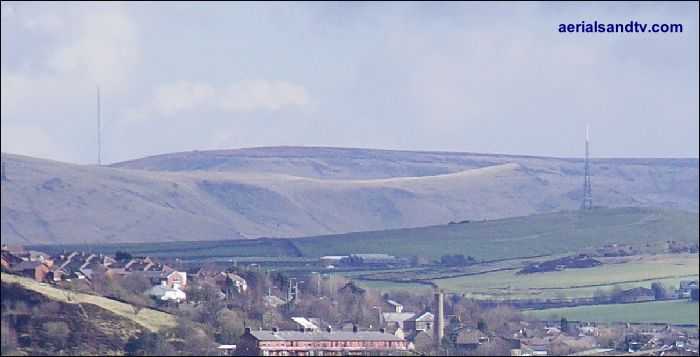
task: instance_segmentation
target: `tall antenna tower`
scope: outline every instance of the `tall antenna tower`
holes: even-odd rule
[[[589,137],[588,124],[586,124],[586,151],[585,162],[584,185],[583,200],[581,208],[583,210],[588,209],[592,209],[593,207],[591,191],[590,176],[589,153]]]
[[[100,93],[99,84],[97,87],[97,127],[98,133],[97,131],[98,152],[98,166],[102,165],[101,164],[101,135],[100,114]]]

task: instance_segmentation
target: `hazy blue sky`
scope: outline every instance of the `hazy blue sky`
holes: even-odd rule
[[[102,162],[109,163],[170,152],[286,145],[449,151],[573,157],[583,157],[586,123],[590,123],[591,157],[699,157],[699,69],[698,3],[244,3],[232,2],[122,3],[2,2],[2,151],[77,163],[97,163],[96,86],[101,89]],[[603,23],[682,24],[683,33],[558,33],[559,23]]]

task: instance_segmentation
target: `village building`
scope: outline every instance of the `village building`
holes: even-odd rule
[[[655,294],[653,290],[647,288],[641,287],[638,287],[626,290],[623,290],[619,297],[619,302],[626,303],[632,302],[653,301],[655,300]]]
[[[691,293],[693,289],[697,289],[699,288],[698,281],[696,280],[694,281],[681,281],[680,284],[679,294],[681,298],[687,298],[691,297]]]
[[[424,312],[416,314],[410,318],[405,320],[403,324],[404,330],[411,331],[424,331],[432,335],[435,328],[435,317],[432,313],[428,312]]]
[[[44,263],[37,261],[22,261],[9,268],[10,272],[20,275],[28,276],[34,278],[35,280],[42,281],[48,277],[50,273],[50,267],[48,263]]]
[[[287,303],[288,302],[276,296],[272,295],[266,295],[262,298],[266,307],[269,307],[276,308]]]
[[[317,325],[307,319],[303,317],[291,317],[291,319],[299,325],[299,329],[300,331],[309,332],[316,331],[319,329]]]
[[[337,256],[324,256],[319,259],[319,265],[320,265],[327,268],[331,268],[337,266],[341,263],[343,259],[347,259],[349,257],[346,255],[339,255]]]
[[[358,331],[356,327],[353,331],[331,331],[333,330],[308,332],[294,331],[280,331],[276,329],[261,331],[253,331],[247,327],[245,332],[239,339],[237,346],[237,353],[245,355],[276,356],[302,356],[321,355],[326,356],[339,355],[368,355],[401,353],[408,351],[407,341],[384,331]]]
[[[222,291],[226,291],[228,287],[234,288],[238,293],[244,293],[248,289],[247,282],[243,278],[238,275],[231,273],[225,272],[221,272],[214,277],[214,281],[217,286],[219,286]],[[228,285],[231,284],[231,286]]]
[[[425,353],[435,347],[435,343],[432,335],[422,330],[412,331],[403,338],[408,342],[407,348],[410,350],[415,350],[421,353]]]
[[[160,300],[166,301],[170,301],[181,302],[186,300],[186,293],[179,289],[166,286],[162,285],[155,285],[145,291],[144,290],[144,294],[155,297]]]
[[[353,254],[345,258],[341,259],[341,263],[345,265],[358,266],[371,266],[380,267],[384,266],[393,265],[397,262],[395,257],[387,254]]]
[[[477,348],[481,345],[489,342],[489,336],[483,332],[477,329],[473,329],[468,327],[464,327],[454,330],[449,336],[450,340],[453,342],[454,346],[458,348],[472,350]]]
[[[187,277],[185,273],[176,271],[143,271],[135,272],[131,273],[142,276],[150,281],[152,285],[157,285],[166,286],[170,288],[180,289],[185,287],[187,283]]]

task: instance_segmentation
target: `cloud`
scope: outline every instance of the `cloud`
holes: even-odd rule
[[[155,99],[158,110],[164,114],[172,114],[179,111],[198,109],[209,102],[217,92],[210,84],[204,83],[192,83],[181,81],[171,85],[162,85],[154,88]]]
[[[295,106],[302,110],[311,112],[315,111],[312,105],[312,98],[303,86],[294,85],[278,80],[271,82],[264,80],[245,80],[240,82],[228,84],[223,93],[221,103],[221,108],[231,110],[235,112],[247,112],[261,109],[262,110],[275,111],[285,106]]]
[[[36,157],[45,157],[46,152],[52,152],[52,159],[59,160],[70,160],[75,153],[66,149],[66,147],[54,141],[49,131],[42,127],[25,125],[3,125],[1,136],[1,140],[2,152],[7,152]]]
[[[313,98],[303,86],[290,84],[279,80],[272,81],[264,80],[244,80],[239,82],[225,84],[222,89],[216,89],[213,85],[206,83],[194,83],[182,81],[169,85],[161,85],[154,88],[154,92],[157,111],[163,114],[169,115],[184,111],[221,109],[234,112],[249,112],[259,110],[274,112],[284,107],[294,107],[309,115],[315,111]]]
[[[57,49],[49,59],[48,66],[60,74],[81,77],[103,85],[118,86],[123,84],[129,76],[129,72],[138,62],[140,55],[138,26],[124,14],[119,12],[107,13],[92,12],[87,14],[83,17],[79,37]]]
[[[245,146],[308,145],[354,146],[391,149],[466,151],[558,156],[580,156],[580,144],[572,143],[590,123],[597,156],[698,156],[698,5],[585,4],[581,5],[452,3],[301,3],[205,3],[70,3],[2,2],[2,127],[23,126],[24,138],[32,128],[41,128],[51,146],[40,156],[54,158],[62,147],[72,149],[71,161],[94,162],[95,122],[95,86],[101,86],[104,161],[121,160],[174,151]],[[683,23],[683,34],[559,34],[557,25],[582,21]],[[17,152],[9,140],[2,149]]]
[[[14,8],[9,4],[2,4],[1,13],[3,18],[12,18],[14,15]]]
[[[141,42],[139,27],[120,4],[93,4],[73,3],[61,6],[50,4],[19,3],[10,8],[3,3],[2,44],[2,90],[1,97],[3,138],[7,129],[15,132],[3,146],[4,150],[75,162],[93,162],[83,150],[91,146],[94,139],[94,128],[96,88],[100,84],[103,94],[103,103],[108,117],[118,97],[134,89],[129,86],[137,79],[134,75],[141,58]]]

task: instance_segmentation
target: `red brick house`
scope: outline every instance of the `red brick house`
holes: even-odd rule
[[[11,272],[22,275],[33,277],[35,280],[42,281],[46,278],[50,271],[50,266],[46,263],[35,261],[22,261],[9,269]]]
[[[348,331],[279,331],[275,329],[268,331],[252,331],[247,327],[245,333],[240,337],[237,347],[237,353],[244,355],[277,356],[302,356],[321,355],[325,356],[356,355],[397,354],[408,351],[407,341],[391,334],[380,331],[359,331],[355,328],[352,332]]]
[[[137,272],[133,272],[130,274],[137,274],[149,279],[152,285],[157,285],[166,286],[170,288],[182,289],[186,286],[187,282],[187,278],[186,273],[182,272],[174,271],[141,271]]]
[[[6,250],[2,250],[1,255],[1,265],[7,269],[10,269],[11,267],[20,263],[24,260]]]

